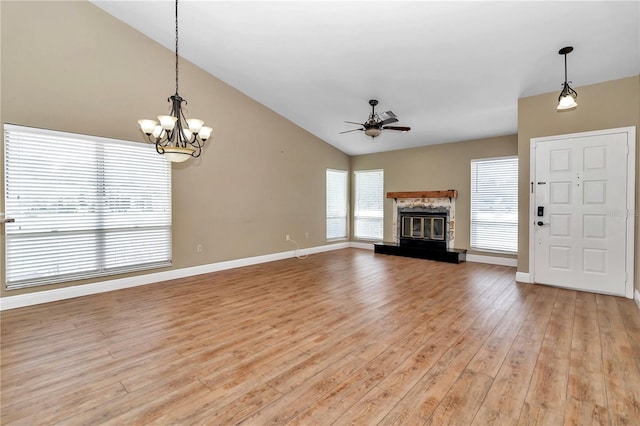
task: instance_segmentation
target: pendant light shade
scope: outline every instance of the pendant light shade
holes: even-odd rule
[[[573,47],[568,46],[563,48],[558,52],[560,55],[564,55],[565,73],[565,79],[563,84],[563,88],[559,96],[557,110],[568,110],[577,107],[577,104],[575,100],[578,96],[576,91],[570,87],[569,83],[571,83],[567,78],[567,54],[573,51]]]

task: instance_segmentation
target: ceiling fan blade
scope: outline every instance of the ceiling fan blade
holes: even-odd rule
[[[354,124],[362,126],[364,125],[361,123],[354,122],[348,121],[344,121],[345,123]]]
[[[362,128],[358,128],[360,129],[354,129],[346,131],[341,132],[338,134],[351,133],[349,132],[359,131],[363,131],[366,129]]]
[[[391,111],[387,111],[387,112],[382,113],[379,115],[381,120],[380,125],[384,125],[393,123],[398,122],[397,116]]]
[[[398,119],[394,117],[395,118],[389,118],[380,122],[380,123],[378,124],[383,125],[394,123],[399,121]]]
[[[382,129],[389,130],[395,130],[405,132],[406,132],[412,129],[410,127],[398,126],[383,126]]]

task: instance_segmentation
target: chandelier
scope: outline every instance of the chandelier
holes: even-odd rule
[[[141,129],[146,135],[149,142],[154,143],[158,153],[165,155],[167,159],[173,162],[182,162],[192,157],[199,157],[205,142],[210,136],[213,129],[204,125],[204,120],[192,118],[187,120],[182,109],[183,102],[186,106],[187,101],[178,94],[178,64],[179,60],[178,51],[178,0],[175,1],[175,94],[169,97],[167,101],[171,103],[170,115],[157,115],[158,120],[144,119],[138,120]]]
[[[571,109],[577,107],[577,104],[574,99],[578,96],[576,91],[569,86],[570,81],[567,81],[567,55],[573,51],[573,47],[568,46],[563,48],[558,52],[560,55],[564,55],[565,71],[565,80],[563,84],[563,88],[559,96],[557,110],[564,110]]]

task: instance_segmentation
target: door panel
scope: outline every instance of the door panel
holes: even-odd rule
[[[614,213],[627,210],[627,133],[615,133],[535,142],[535,206],[545,206],[544,215],[535,218],[535,225],[534,272],[535,282],[609,294],[624,295],[626,286],[626,253],[627,223],[626,216]]]

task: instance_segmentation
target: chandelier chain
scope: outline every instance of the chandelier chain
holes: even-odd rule
[[[176,94],[178,94],[178,62],[179,60],[178,51],[178,2],[177,0],[175,3],[175,58],[176,90]]]

